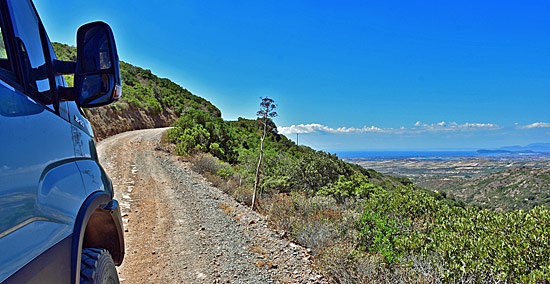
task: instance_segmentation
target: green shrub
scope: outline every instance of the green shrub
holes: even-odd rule
[[[337,197],[340,201],[343,198],[348,197],[365,198],[369,196],[373,193],[382,189],[376,186],[369,182],[368,178],[359,172],[354,172],[351,176],[339,175],[337,181],[330,184],[321,188],[317,193],[321,195],[331,195]]]
[[[149,97],[148,96],[147,101],[148,99],[146,107],[149,112],[153,114],[158,114],[162,111],[162,107],[158,100],[154,97]]]
[[[192,108],[187,108],[177,121],[173,124],[173,128],[168,131],[168,136],[169,140],[179,146],[177,153],[179,155],[185,155],[195,150],[211,153],[213,155],[226,162],[233,162],[235,159],[235,153],[233,147],[233,135],[230,128],[226,125],[222,119],[211,114]]]
[[[360,229],[359,237],[361,245],[361,249],[373,253],[378,253],[384,257],[387,263],[394,263],[398,261],[401,255],[398,245],[400,241],[402,231],[398,220],[387,215],[376,212],[365,211],[362,216],[359,222]]]
[[[221,162],[220,167],[217,172],[217,175],[223,178],[227,179],[231,177],[235,174],[235,172],[232,167],[228,164],[223,162]]]
[[[365,201],[364,211],[359,222],[359,245],[361,250],[382,255],[388,263],[396,262],[403,254],[412,253],[419,255],[440,255],[442,259],[445,279],[452,282],[458,279],[473,279],[478,282],[490,279],[511,282],[542,282],[550,279],[550,214],[545,208],[538,207],[530,211],[497,212],[470,207],[449,207],[425,193],[408,187],[392,192],[378,192]]]

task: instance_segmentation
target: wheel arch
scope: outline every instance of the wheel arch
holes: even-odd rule
[[[78,213],[73,234],[72,247],[71,267],[72,283],[79,283],[80,278],[81,252],[83,248],[106,248],[112,256],[115,264],[120,266],[124,257],[124,246],[123,229],[119,206],[117,201],[111,198],[109,194],[104,191],[99,191],[93,193],[86,199]]]

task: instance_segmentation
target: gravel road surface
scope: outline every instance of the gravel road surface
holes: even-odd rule
[[[120,201],[125,226],[126,256],[123,264],[118,270],[122,283],[326,283],[325,279],[311,270],[311,257],[306,249],[289,241],[276,232],[269,229],[264,217],[239,203],[219,189],[213,187],[201,176],[191,170],[191,165],[179,158],[160,150],[160,139],[166,128],[127,132],[109,138],[99,143],[98,148],[101,163],[112,179],[115,189],[115,198]]]

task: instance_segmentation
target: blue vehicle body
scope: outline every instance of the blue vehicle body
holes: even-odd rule
[[[81,248],[106,248],[117,265],[121,264],[124,256],[123,231],[118,203],[113,198],[113,188],[110,180],[98,161],[92,129],[82,110],[71,96],[63,98],[63,92],[69,89],[60,71],[54,70],[55,54],[32,2],[28,0],[0,0],[3,52],[0,47],[0,283],[79,283]]]

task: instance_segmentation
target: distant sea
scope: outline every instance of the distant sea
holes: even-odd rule
[[[475,151],[357,151],[347,152],[336,152],[337,156],[341,158],[395,158],[412,157],[410,158],[419,157],[460,157],[483,156],[496,156],[507,155],[502,153],[478,153]]]

